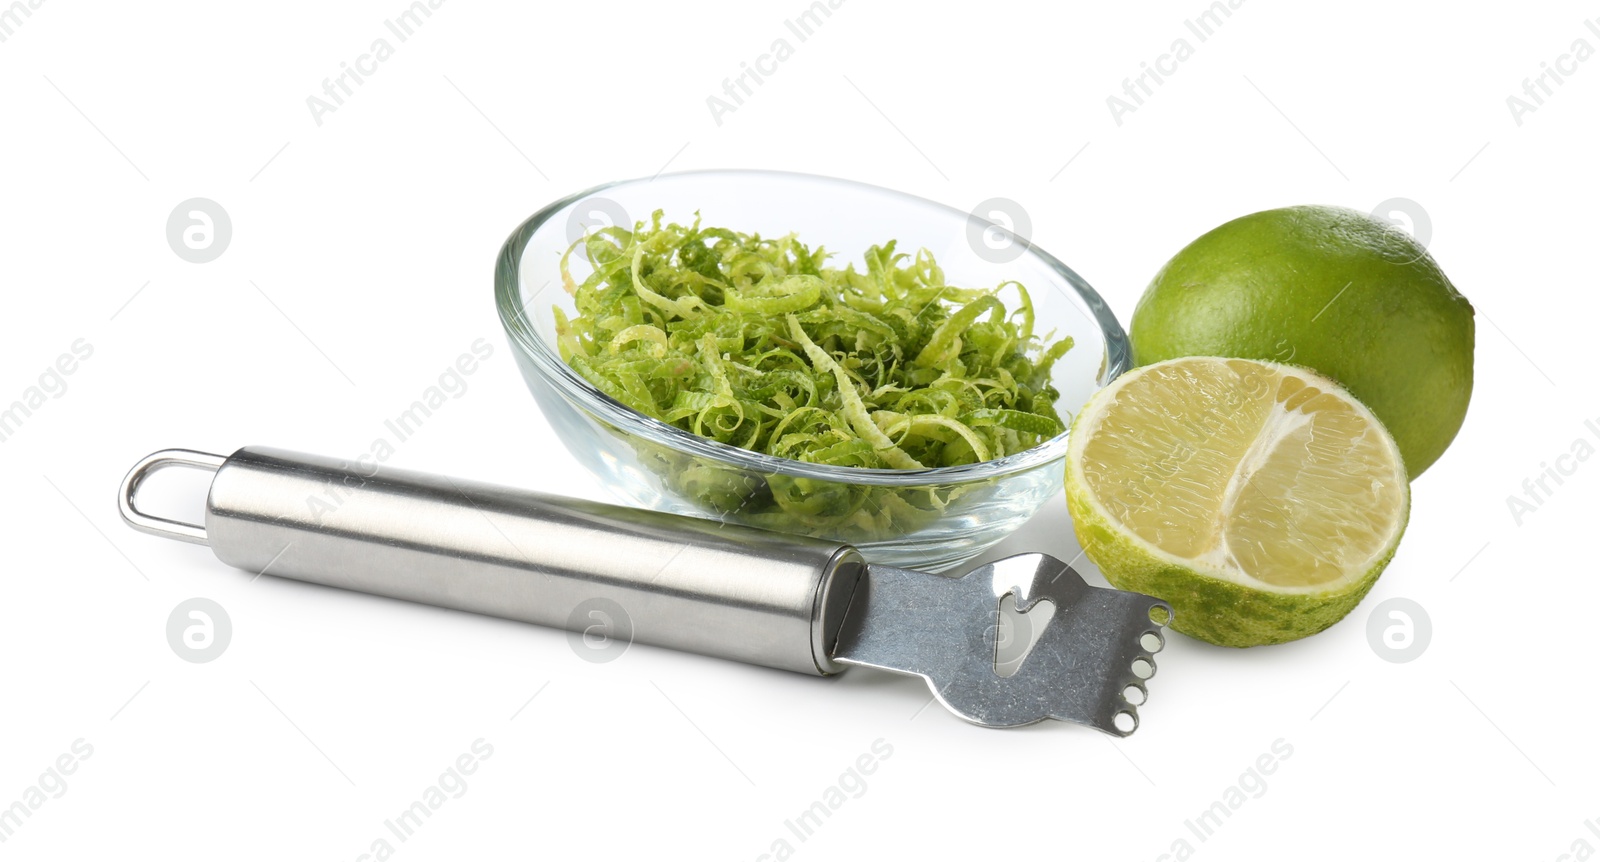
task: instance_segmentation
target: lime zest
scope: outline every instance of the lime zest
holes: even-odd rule
[[[651,418],[728,445],[811,464],[882,469],[918,470],[976,463],[1020,453],[1063,432],[1051,368],[1073,345],[1071,337],[1035,336],[1035,306],[1026,288],[1012,280],[986,290],[949,284],[930,251],[900,252],[892,240],[866,250],[861,265],[832,266],[826,249],[808,247],[793,234],[772,238],[693,223],[665,223],[660,210],[645,223],[595,230],[568,246],[560,261],[561,280],[577,312],[555,311],[556,345],[563,360],[601,393]],[[844,530],[869,539],[915,518],[937,517],[957,491],[849,486],[777,475],[758,480],[692,459],[661,464],[663,477],[691,497],[758,520],[772,513],[775,526]],[[591,272],[579,282],[569,266],[574,253],[588,261]]]
[[[837,384],[839,396],[843,402],[843,415],[853,429],[878,452],[891,467],[899,469],[924,469],[923,465],[896,446],[876,424],[856,391],[854,382],[842,367],[808,337],[794,315],[787,315],[790,335],[802,346],[814,366],[832,374]]]

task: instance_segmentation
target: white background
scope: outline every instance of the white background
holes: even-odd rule
[[[494,747],[467,785],[395,851],[401,859],[607,856],[755,859],[786,837],[800,858],[973,857],[1155,859],[1186,837],[1198,859],[1557,858],[1583,840],[1600,847],[1592,660],[1599,463],[1585,462],[1517,523],[1506,501],[1600,422],[1595,372],[1596,103],[1600,61],[1587,61],[1518,125],[1505,101],[1588,31],[1595,4],[1245,3],[1203,44],[1183,27],[1205,3],[900,5],[848,0],[803,44],[783,27],[804,3],[445,3],[342,107],[315,123],[305,101],[380,36],[404,3],[127,3],[48,0],[0,44],[0,237],[5,309],[0,404],[18,397],[78,338],[94,352],[0,449],[5,536],[0,625],[0,807],[15,801],[80,737],[94,752],[0,847],[11,858],[355,858],[477,738]],[[133,533],[118,521],[112,492],[137,457],[173,445],[227,452],[253,442],[353,458],[479,337],[495,354],[389,463],[605,499],[553,439],[517,374],[490,302],[492,258],[509,230],[547,201],[606,180],[702,167],[771,167],[865,180],[965,208],[999,195],[1027,208],[1036,242],[1082,272],[1126,322],[1146,282],[1171,253],[1213,225],[1253,210],[1305,202],[1369,208],[1398,195],[1426,208],[1435,256],[1477,308],[1477,392],[1455,446],[1415,484],[1410,529],[1392,566],[1351,618],[1309,641],[1239,652],[1172,636],[1136,735],[1123,741],[1062,723],[999,733],[944,715],[918,683],[859,670],[830,682],[637,646],[609,665],[580,661],[559,632],[249,575],[220,565],[203,549]],[[235,629],[227,652],[207,665],[179,661],[164,639],[168,613],[194,595],[223,604]],[[214,263],[189,264],[167,247],[164,223],[180,200],[213,198],[232,216],[233,242]],[[1382,661],[1365,633],[1375,603],[1395,596],[1418,601],[1433,621],[1430,647],[1410,664]],[[894,753],[807,842],[784,829],[880,738]],[[1185,829],[1280,738],[1294,752],[1207,842]],[[796,51],[741,108],[715,122],[705,100],[782,36]],[[1119,126],[1105,100],[1182,36],[1195,54]],[[1059,500],[1004,547],[1077,555]]]

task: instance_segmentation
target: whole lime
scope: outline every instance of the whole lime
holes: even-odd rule
[[[1142,365],[1185,356],[1226,356],[1264,360],[1311,368],[1341,383],[1378,417],[1397,442],[1410,478],[1416,478],[1446,450],[1464,420],[1473,387],[1474,311],[1422,245],[1402,230],[1360,211],[1331,206],[1295,206],[1250,214],[1221,225],[1184,247],[1157,273],[1136,308],[1129,331],[1135,364]]]

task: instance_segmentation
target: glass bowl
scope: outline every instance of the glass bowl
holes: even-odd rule
[[[1036,333],[1075,338],[1075,345],[1052,369],[1058,411],[1066,423],[1091,394],[1126,369],[1129,353],[1125,334],[1106,304],[1084,280],[1054,257],[987,219],[920,198],[852,181],[773,171],[714,170],[676,173],[606,184],[553,202],[528,219],[505,242],[496,265],[496,304],[519,367],[538,405],[571,453],[627,505],[824,538],[854,545],[869,561],[932,570],[945,569],[976,556],[1024,523],[1062,488],[1066,432],[1027,451],[977,464],[919,470],[867,469],[814,464],[765,455],[709,440],[643,415],[604,395],[564,363],[556,348],[553,307],[576,314],[557,266],[565,250],[588,229],[616,225],[628,228],[660,208],[666,221],[690,222],[698,210],[705,224],[776,237],[793,231],[806,245],[830,249],[832,265],[858,264],[867,248],[895,238],[901,250],[929,249],[952,285],[979,288],[1017,279],[1029,289],[1037,313]],[[830,513],[842,513],[826,523],[785,517],[784,504],[797,498],[825,502]],[[587,261],[575,253],[569,263],[574,281],[581,282],[590,272]]]

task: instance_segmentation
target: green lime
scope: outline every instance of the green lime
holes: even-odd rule
[[[1065,480],[1069,507],[1081,547],[1114,586],[1162,598],[1174,606],[1173,628],[1212,643],[1240,647],[1284,642],[1314,634],[1337,622],[1360,602],[1391,558],[1405,529],[1410,491],[1399,448],[1373,413],[1333,381],[1300,368],[1246,359],[1187,357],[1133,369],[1094,395],[1072,424]]]
[[[1227,222],[1187,245],[1157,273],[1136,308],[1129,331],[1136,365],[1183,356],[1229,356],[1267,360],[1311,368],[1340,382],[1375,413],[1398,443],[1411,478],[1418,476],[1446,450],[1464,420],[1473,387],[1474,311],[1424,248],[1405,232],[1362,212],[1339,207],[1298,206],[1255,213]]]

